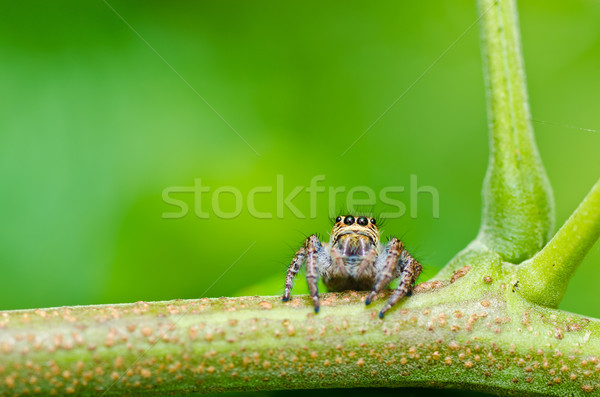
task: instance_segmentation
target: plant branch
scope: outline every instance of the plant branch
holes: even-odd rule
[[[532,306],[523,301],[512,307],[507,306],[502,295],[510,292],[502,289],[483,298],[462,302],[430,304],[442,300],[448,288],[416,295],[381,321],[375,309],[365,309],[363,293],[324,294],[322,314],[314,315],[308,296],[297,297],[287,304],[281,303],[278,297],[255,297],[229,298],[16,311],[1,313],[0,349],[2,353],[0,372],[0,396],[33,393],[50,394],[105,395],[209,392],[239,390],[256,390],[383,386],[389,387],[410,386],[440,387],[445,386],[494,392],[512,390],[522,394],[565,395],[574,391],[590,391],[599,386],[597,376],[600,353],[600,322],[579,316]]]
[[[578,266],[600,236],[600,179],[588,194],[584,200],[548,244],[540,252],[517,268],[516,275],[519,285],[519,292],[530,301],[542,305],[554,307],[558,305],[564,294],[571,278]]]

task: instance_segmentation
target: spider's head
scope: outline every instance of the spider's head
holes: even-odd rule
[[[356,217],[352,215],[346,215],[344,216],[338,216],[335,220],[331,235],[331,241],[336,242],[342,236],[351,234],[357,236],[364,236],[370,239],[371,243],[377,246],[380,238],[379,231],[376,225],[376,219],[371,217],[361,216]]]

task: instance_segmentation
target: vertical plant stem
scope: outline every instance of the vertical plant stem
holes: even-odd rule
[[[550,238],[553,227],[553,202],[551,188],[537,150],[530,118],[515,2],[514,0],[477,0],[479,9],[483,14],[481,32],[481,39],[487,96],[490,139],[490,160],[483,188],[483,216],[478,240],[499,254],[508,262],[518,263],[532,256],[542,248]]]

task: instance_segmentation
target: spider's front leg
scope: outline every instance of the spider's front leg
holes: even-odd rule
[[[306,241],[303,246],[297,251],[288,268],[286,276],[284,293],[282,299],[283,302],[286,302],[290,300],[294,277],[298,272],[301,266],[304,262],[306,258],[306,249],[305,251]]]
[[[288,269],[286,280],[285,289],[283,297],[283,301],[288,301],[290,298],[293,279],[299,270],[303,262],[306,261],[306,276],[311,297],[312,298],[315,312],[319,313],[319,303],[317,282],[320,270],[330,266],[331,262],[331,258],[327,251],[316,236],[313,235],[306,239],[304,245],[298,251],[294,257]]]
[[[416,260],[406,251],[400,242],[400,253],[398,258],[396,271],[400,273],[400,282],[393,295],[379,313],[379,317],[383,318],[386,312],[401,299],[411,293],[415,282],[422,270],[422,265]]]
[[[365,304],[369,305],[375,297],[377,293],[381,292],[395,277],[396,270],[401,252],[404,250],[403,245],[396,237],[393,237],[386,246],[380,256],[378,257],[375,265],[377,272],[376,280],[372,290],[365,300]]]

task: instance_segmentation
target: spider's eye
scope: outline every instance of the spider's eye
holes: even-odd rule
[[[376,219],[375,218],[371,218],[370,222],[374,225],[376,225]]]
[[[368,221],[366,217],[365,217],[362,216],[357,219],[357,223],[362,226],[366,226],[368,223]]]
[[[344,220],[344,223],[347,225],[351,225],[355,222],[355,218],[352,216],[346,216]]]
[[[341,222],[342,218],[343,217],[338,216],[335,221],[337,222],[335,223]]]

